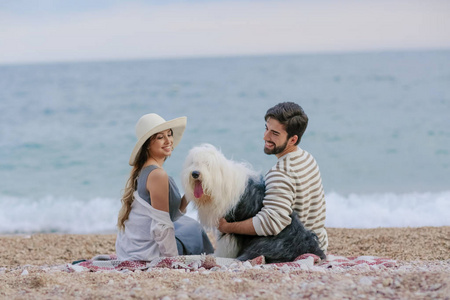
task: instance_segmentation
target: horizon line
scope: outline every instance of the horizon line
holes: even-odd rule
[[[57,60],[37,60],[8,62],[0,62],[0,67],[5,66],[24,66],[33,65],[66,64],[91,63],[109,63],[120,62],[143,61],[165,61],[188,60],[216,59],[239,58],[247,58],[291,56],[303,56],[326,55],[345,55],[368,54],[395,53],[406,52],[404,53],[423,52],[445,52],[450,51],[450,47],[420,47],[416,48],[396,48],[374,49],[336,50],[310,51],[285,52],[271,53],[252,53],[230,54],[210,54],[162,56],[134,57],[124,58],[126,57],[106,58],[67,59]]]

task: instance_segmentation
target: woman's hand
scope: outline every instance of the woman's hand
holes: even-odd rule
[[[183,198],[182,196],[180,206],[179,208],[180,210],[183,214],[186,213],[186,208],[188,204],[188,202],[185,197],[185,195],[183,195]]]

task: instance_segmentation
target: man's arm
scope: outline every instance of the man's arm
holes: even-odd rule
[[[228,223],[224,218],[220,218],[219,223],[218,230],[223,233],[233,233],[247,235],[257,235],[253,223],[252,218],[243,221],[237,222]]]
[[[276,235],[292,222],[291,221],[290,215],[292,211],[292,205],[295,194],[295,189],[291,183],[289,176],[282,172],[273,170],[268,172],[265,179],[266,183],[266,190],[262,210],[254,217],[243,221],[237,222],[229,223],[224,219],[219,220],[219,225],[218,230],[223,233],[232,233],[250,235],[258,235],[263,236]]]

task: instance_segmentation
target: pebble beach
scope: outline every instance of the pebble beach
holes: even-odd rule
[[[437,227],[356,229],[329,228],[329,254],[348,257],[363,256],[375,256],[395,260],[395,265],[389,266],[362,264],[346,268],[327,268],[312,266],[299,269],[285,266],[279,268],[268,265],[253,266],[243,263],[234,264],[227,267],[208,269],[201,268],[194,270],[158,268],[130,271],[67,272],[65,266],[74,261],[91,258],[96,255],[114,253],[115,234],[91,235],[57,234],[5,235],[0,237],[0,299],[96,299],[100,298],[121,299],[271,299],[450,299],[450,226]]]

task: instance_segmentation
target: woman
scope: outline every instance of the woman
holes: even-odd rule
[[[199,223],[183,214],[188,204],[185,197],[181,197],[173,178],[169,177],[162,167],[165,161],[170,155],[181,139],[186,125],[186,116],[169,121],[166,121],[158,115],[153,113],[142,116],[136,124],[136,135],[138,140],[132,152],[129,163],[133,167],[122,197],[122,207],[119,213],[118,222],[119,231],[116,242],[116,252],[119,260],[143,260],[148,261],[161,256],[190,255],[213,252],[213,248],[207,236]]]

